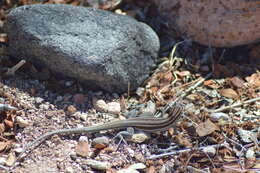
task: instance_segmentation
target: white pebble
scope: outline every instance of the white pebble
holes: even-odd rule
[[[90,159],[89,159],[85,161],[86,164],[92,168],[99,170],[107,170],[111,168],[111,166],[109,162],[99,161],[94,160]]]
[[[255,153],[253,149],[248,149],[246,152],[246,158],[249,159],[255,159]]]
[[[3,165],[6,163],[6,158],[2,157],[0,157],[0,164]]]
[[[16,122],[19,126],[19,127],[23,128],[29,126],[29,122],[21,117],[20,116],[16,116]]]
[[[220,120],[221,119],[225,120],[226,121],[230,120],[230,116],[229,118],[228,114],[220,112],[216,112],[218,113],[211,113],[210,116],[211,121],[216,122]]]
[[[19,147],[20,148],[16,148],[13,150],[17,153],[21,153],[25,150],[23,148]]]
[[[71,167],[66,167],[65,171],[67,172],[65,173],[74,173],[74,169]]]
[[[119,103],[115,102],[111,102],[107,104],[108,108],[107,107],[108,113],[115,114],[119,114],[121,111],[121,107]]]
[[[214,156],[216,153],[216,149],[213,147],[209,146],[204,148],[203,147],[203,152],[207,153],[209,156]]]
[[[93,103],[94,106],[97,111],[103,112],[107,112],[108,110],[108,106],[105,101],[100,99],[101,100],[94,100]]]

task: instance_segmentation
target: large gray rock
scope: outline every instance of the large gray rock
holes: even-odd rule
[[[9,38],[9,54],[14,57],[20,59],[26,59],[31,61],[37,65],[45,65],[53,71],[53,72],[78,79],[92,88],[100,88],[112,92],[123,92],[127,90],[129,83],[132,90],[138,87],[148,76],[155,64],[159,47],[159,41],[157,36],[153,30],[147,25],[127,16],[119,15],[106,11],[90,8],[70,6],[68,5],[30,5],[16,8],[9,13],[4,28]]]

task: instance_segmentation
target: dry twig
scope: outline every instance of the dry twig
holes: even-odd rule
[[[3,75],[7,76],[11,76],[14,75],[17,70],[27,62],[24,60],[22,60],[19,62],[11,68],[8,68],[7,72]]]
[[[254,98],[249,100],[243,101],[239,103],[237,103],[227,106],[217,109],[213,110],[207,110],[210,112],[214,113],[215,112],[219,112],[231,109],[235,107],[241,106],[245,104],[254,103],[252,102],[260,101],[260,97],[256,98]]]
[[[200,147],[198,148],[189,148],[181,150],[174,151],[166,153],[156,155],[152,155],[148,157],[146,158],[148,159],[152,159],[150,160],[161,158],[167,156],[174,155],[186,152],[189,152],[194,150],[201,151],[205,148],[208,147],[212,147],[216,148],[225,147],[229,144],[225,142],[221,144],[219,144],[213,145]]]

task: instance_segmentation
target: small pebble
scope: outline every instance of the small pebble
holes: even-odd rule
[[[131,138],[131,142],[132,141],[136,143],[142,143],[148,139],[150,138],[145,134],[143,133],[136,133],[138,134],[133,134]]]
[[[106,105],[108,106],[107,109],[108,113],[115,114],[119,114],[121,112],[121,108],[120,103],[115,102],[111,102]]]
[[[73,154],[70,155],[71,160],[76,161],[77,157],[77,155],[73,153]]]
[[[76,154],[82,157],[86,157],[89,156],[89,152],[90,150],[88,141],[82,140],[80,140],[77,144],[75,150]]]
[[[146,167],[147,166],[142,163],[137,163],[132,165],[131,165],[127,168],[130,169],[134,170],[139,169],[145,169]]]
[[[20,153],[24,151],[24,149],[20,147],[19,148],[15,148],[14,151],[19,154]]]
[[[81,113],[80,115],[80,119],[84,121],[86,121],[88,116],[88,114],[86,113]]]
[[[135,153],[135,158],[137,161],[145,163],[146,159],[142,153],[137,153],[136,155]]]
[[[6,158],[2,157],[0,157],[0,164],[3,165],[6,163]]]
[[[255,153],[253,149],[249,148],[246,152],[245,158],[246,157],[248,159],[255,159]]]
[[[136,94],[141,97],[145,91],[145,89],[141,87],[138,87],[136,91]]]
[[[45,110],[49,110],[50,106],[47,104],[42,104],[38,106],[40,107],[38,108]]]
[[[100,99],[101,100],[93,100],[93,104],[96,110],[102,112],[107,112],[108,110],[108,106],[105,101]]]
[[[135,152],[135,151],[129,147],[127,147],[126,150],[132,158],[133,156],[134,158]]]
[[[111,166],[109,162],[95,161],[97,160],[87,159],[89,160],[85,160],[85,164],[86,164],[92,168],[95,169],[103,171],[107,170],[111,168]]]
[[[65,170],[66,173],[74,173],[74,169],[71,167],[66,167]]]
[[[36,97],[35,99],[35,103],[38,104],[42,103],[44,100],[44,99],[40,97]]]
[[[5,101],[5,99],[1,97],[0,98],[0,103],[4,103]]]
[[[122,169],[117,172],[118,173],[139,173],[139,171],[131,169]]]
[[[141,112],[144,113],[146,113],[152,115],[156,112],[156,106],[154,102],[150,100],[150,102],[149,100],[144,108],[141,108]]]
[[[8,166],[12,166],[16,160],[15,154],[13,153],[9,153],[9,154],[6,160],[5,164]]]
[[[82,124],[77,124],[77,128],[83,128],[85,126]]]
[[[100,149],[102,149],[108,146],[109,144],[109,139],[107,137],[103,136],[102,137],[98,137],[94,139],[93,140],[92,144],[95,148]]]
[[[16,116],[16,122],[19,126],[19,127],[23,128],[29,126],[29,122],[21,117],[20,116]]]
[[[86,136],[80,136],[79,141],[88,141],[88,137]]]
[[[242,130],[244,129],[239,128],[237,132],[238,132],[239,137],[241,138],[242,142],[247,143],[253,142],[255,140],[257,136],[257,134],[253,132],[246,130]]]
[[[67,107],[67,114],[70,115],[74,114],[77,110],[73,105],[71,105]]]
[[[220,112],[215,112],[217,113],[211,113],[210,116],[210,120],[214,122],[217,122],[221,119],[225,121],[229,121],[230,120],[230,116],[229,118],[228,114]]]
[[[203,148],[203,152],[207,153],[208,155],[212,157],[213,156],[216,154],[216,149],[213,147],[210,146]]]

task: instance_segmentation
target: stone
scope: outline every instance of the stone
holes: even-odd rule
[[[65,170],[66,173],[74,173],[75,172],[73,168],[71,167],[66,167]]]
[[[11,166],[15,163],[16,159],[16,157],[14,153],[9,153],[5,163],[7,166]]]
[[[149,139],[149,136],[147,134],[143,133],[136,133],[138,134],[133,134],[131,138],[131,142],[132,141],[135,143],[142,143]]]
[[[103,112],[107,112],[108,111],[108,107],[107,103],[103,100],[102,99],[96,100],[98,99],[93,99],[93,103],[94,107],[97,111]]]
[[[136,163],[131,165],[127,168],[130,169],[135,170],[139,170],[140,169],[141,170],[147,168],[145,167],[147,166],[142,163]]]
[[[111,168],[111,164],[108,162],[97,161],[92,159],[89,159],[84,161],[85,163],[86,164],[92,168],[95,169],[103,171],[107,170]]]
[[[141,108],[140,112],[143,114],[149,115],[153,116],[155,114],[156,110],[156,106],[154,102],[150,100],[151,101],[149,101],[144,105],[145,106]]]
[[[41,104],[44,100],[44,99],[40,97],[36,97],[35,100],[36,105],[37,104]]]
[[[67,108],[66,114],[67,113],[69,115],[71,115],[75,113],[76,113],[77,109],[75,106],[71,105],[70,104]]]
[[[246,152],[245,157],[248,159],[255,159],[255,153],[253,149],[251,148],[249,148]]]
[[[89,156],[90,150],[88,141],[79,140],[78,144],[76,146],[75,151],[78,156],[85,157]]]
[[[15,153],[21,153],[25,150],[21,147],[17,148],[14,149]]]
[[[131,169],[122,169],[117,172],[119,173],[139,173],[139,171]]]
[[[198,43],[205,45],[209,45],[216,47],[232,47],[257,42],[260,38],[260,1],[254,0],[205,0],[199,0],[195,1],[187,0],[152,0],[154,2],[161,12],[163,16],[166,16],[169,20],[169,27],[173,26],[173,29],[187,36]]]
[[[19,127],[23,128],[29,126],[29,124],[28,120],[25,119],[19,116],[16,116],[15,121],[16,119],[16,123],[20,126]]]
[[[105,136],[101,136],[103,137],[98,137],[94,139],[93,140],[92,144],[95,148],[100,149],[102,149],[108,146],[109,144],[109,139]]]
[[[158,37],[154,31],[147,25],[137,21],[131,17],[117,14],[111,12],[93,8],[79,7],[61,4],[38,4],[36,5],[27,5],[12,9],[7,16],[4,28],[9,40],[8,53],[12,57],[20,59],[25,59],[39,66],[45,66],[51,70],[54,74],[74,78],[80,81],[91,89],[102,89],[111,92],[121,93],[127,90],[130,83],[131,90],[136,89],[149,75],[155,66],[160,45]]]
[[[244,130],[240,128],[237,130],[237,132],[240,138],[243,143],[247,143],[254,142],[256,140],[257,136],[257,134],[253,132],[246,130]]]
[[[88,115],[87,113],[80,113],[79,118],[83,121],[87,121]]]
[[[107,103],[108,108],[107,106],[107,112],[113,114],[119,114],[121,112],[121,108],[120,103],[116,102],[111,102]]]
[[[215,148],[211,146],[206,146],[208,147],[204,147],[202,151],[205,153],[206,153],[210,156],[212,157],[213,156],[216,154],[216,148]]]
[[[221,119],[225,121],[230,121],[231,118],[230,118],[228,114],[221,112],[217,112],[215,113],[211,113],[210,116],[210,120],[214,122],[217,122]]]

